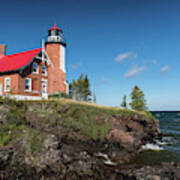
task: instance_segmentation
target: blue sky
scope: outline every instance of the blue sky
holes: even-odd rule
[[[146,97],[149,108],[155,110],[180,110],[180,82],[179,84],[180,71],[180,1],[172,0],[90,0],[67,0],[21,1],[8,0],[1,2],[0,11],[0,43],[6,43],[8,47],[7,53],[10,54],[24,50],[40,47],[41,39],[47,37],[47,31],[55,22],[63,29],[65,37],[67,41],[67,77],[68,81],[78,77],[81,72],[89,75],[92,91],[96,93],[97,99],[97,103],[105,105],[115,106],[119,106],[122,100],[122,96],[126,94],[128,97],[134,85],[138,85],[144,92]]]

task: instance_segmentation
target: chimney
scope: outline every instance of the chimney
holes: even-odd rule
[[[4,44],[0,44],[0,55],[6,55],[6,45]]]

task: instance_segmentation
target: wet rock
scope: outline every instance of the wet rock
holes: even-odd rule
[[[150,177],[149,176],[148,180],[161,180],[161,177],[156,175],[154,175]]]
[[[13,149],[11,148],[4,148],[0,149],[0,170],[5,168],[11,161],[13,154]]]
[[[125,175],[131,174],[131,175],[136,177],[136,179],[151,180],[179,180],[178,174],[176,174],[176,172],[180,172],[180,168],[170,163],[165,163],[165,164],[157,166],[145,166],[138,168],[140,167],[131,167],[125,170],[122,170],[122,173]]]
[[[123,147],[130,148],[132,147],[134,143],[134,139],[133,136],[132,136],[128,133],[118,129],[114,129],[112,130],[108,133],[106,137],[108,140],[108,141],[113,142],[119,142]]]

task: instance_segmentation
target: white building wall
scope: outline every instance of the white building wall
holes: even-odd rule
[[[18,100],[40,100],[45,99],[43,98],[40,96],[32,96],[18,95],[7,95],[7,97]],[[44,98],[46,99],[48,98]]]
[[[62,45],[60,45],[60,69],[61,69],[65,72],[66,72],[65,67],[65,47]]]

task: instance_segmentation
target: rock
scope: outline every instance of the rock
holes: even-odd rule
[[[152,178],[148,180],[161,180],[160,176],[154,175],[151,177]]]
[[[1,168],[5,168],[10,162],[12,158],[13,154],[14,153],[12,148],[3,148],[1,149],[0,150],[0,171],[1,169]]]
[[[50,135],[44,142],[44,146],[46,149],[50,148],[57,149],[59,144],[55,135]]]
[[[180,176],[180,165],[177,163],[165,163],[160,166],[148,166],[130,163],[130,160],[134,160],[136,155],[140,150],[141,145],[153,140],[159,133],[156,125],[153,120],[144,118],[138,113],[122,113],[115,115],[105,112],[101,109],[97,111],[89,106],[82,108],[82,105],[76,105],[78,110],[76,115],[76,109],[66,104],[59,106],[59,104],[44,103],[39,106],[36,102],[31,111],[29,108],[24,111],[27,122],[22,124],[23,125],[14,130],[12,139],[7,148],[0,148],[0,179],[30,179],[53,180],[57,179],[84,180],[92,179],[105,180],[115,180],[119,179],[130,180],[160,180],[171,179],[178,180]],[[31,132],[35,132],[42,138],[31,137]],[[77,118],[83,118],[82,114],[81,109],[86,117],[83,122]],[[3,120],[2,128],[10,128]],[[95,156],[98,152],[102,152],[101,156]],[[93,137],[97,137],[100,132],[99,140]],[[93,120],[86,123],[88,119]],[[28,103],[27,107],[32,107]],[[91,125],[92,121],[92,127],[85,127]],[[105,129],[104,125],[109,125]],[[12,150],[8,147],[12,145]],[[4,120],[2,115],[0,118]],[[107,133],[108,127],[110,131]],[[76,116],[73,115],[75,112]],[[23,130],[21,131],[22,126]]]
[[[134,143],[134,139],[133,136],[132,136],[128,133],[118,129],[113,129],[115,130],[112,130],[108,133],[106,137],[108,140],[108,141],[113,142],[118,142],[122,145],[121,146],[128,148],[128,147],[132,147]]]
[[[176,169],[174,169],[174,176],[179,180],[180,180],[180,168]]]

